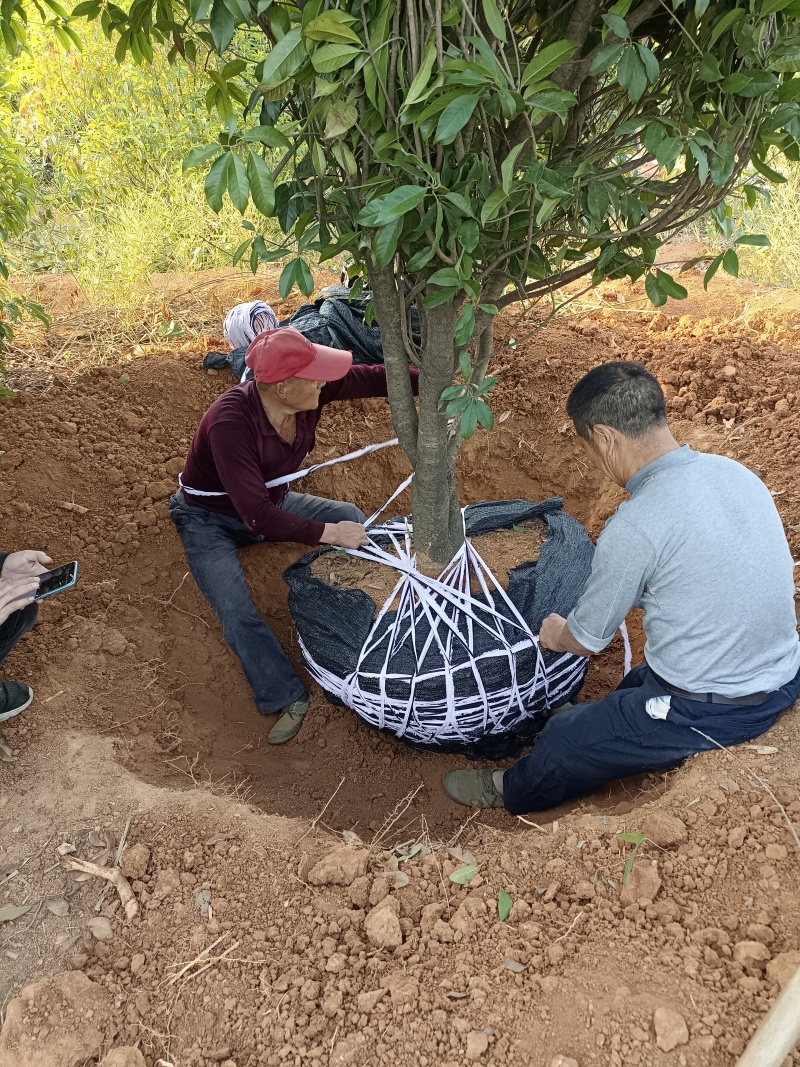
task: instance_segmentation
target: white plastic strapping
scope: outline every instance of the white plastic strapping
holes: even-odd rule
[[[354,670],[342,677],[318,664],[300,636],[300,644],[310,673],[321,686],[359,714],[369,724],[420,744],[474,743],[494,732],[505,733],[533,713],[559,706],[575,688],[586,668],[586,660],[566,653],[546,666],[536,637],[469,539],[437,579],[426,576],[417,569],[408,521],[392,521],[374,529],[375,534],[388,534],[393,553],[371,538],[368,546],[347,551],[350,555],[389,566],[398,572],[398,582],[375,618]],[[506,683],[490,690],[480,667],[492,659]],[[412,650],[416,670],[397,672],[393,663],[399,650]],[[398,607],[389,627],[382,625],[396,600]],[[475,652],[477,635],[483,636],[483,651]],[[476,584],[484,599],[477,599],[470,590]]]

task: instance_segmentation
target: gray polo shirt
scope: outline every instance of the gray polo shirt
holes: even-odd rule
[[[618,508],[599,537],[587,587],[567,621],[570,632],[585,647],[596,653],[605,648],[632,606],[644,608],[645,660],[665,680],[685,690],[735,696],[777,689],[792,679],[800,668],[800,643],[796,628],[793,562],[778,513],[767,487],[746,467],[726,457],[695,452],[685,445],[662,456],[640,469],[625,486],[631,497]]]

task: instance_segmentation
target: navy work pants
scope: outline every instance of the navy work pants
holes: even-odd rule
[[[253,692],[258,709],[264,714],[273,714],[306,695],[305,688],[267,623],[261,618],[249,592],[238,554],[238,549],[264,542],[264,536],[254,533],[238,518],[188,504],[181,489],[170,500],[170,515],[180,535],[190,570],[199,588],[218,618],[227,644],[237,656]],[[327,523],[343,521],[365,522],[365,515],[354,505],[287,491],[280,506],[301,517]]]
[[[25,633],[29,631],[35,623],[38,615],[38,604],[34,602],[23,608],[11,613],[4,623],[0,623],[0,664],[2,662]]]
[[[546,724],[529,755],[504,772],[503,791],[506,810],[513,815],[545,810],[591,792],[606,783],[626,776],[672,768],[689,756],[716,747],[713,741],[726,747],[751,740],[770,728],[783,710],[789,708],[800,695],[800,672],[786,685],[772,693],[758,706],[711,704],[670,696],[670,707],[665,719],[652,718],[645,708],[649,698],[668,695],[646,663],[629,671],[618,688],[602,700],[578,704],[555,714]]]

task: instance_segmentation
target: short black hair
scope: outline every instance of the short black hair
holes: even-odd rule
[[[589,372],[574,387],[567,401],[567,411],[579,436],[589,441],[594,425],[601,424],[613,427],[629,438],[641,438],[653,430],[666,424],[667,414],[664,393],[657,379],[641,364],[636,362],[617,361],[600,365]]]

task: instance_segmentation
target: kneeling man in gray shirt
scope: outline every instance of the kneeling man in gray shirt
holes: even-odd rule
[[[454,800],[474,806],[503,807],[513,814],[547,809],[625,775],[670,768],[697,751],[749,741],[763,732],[800,696],[800,650],[794,601],[794,566],[778,512],[767,488],[750,470],[733,460],[679,446],[668,428],[664,396],[658,381],[638,362],[613,362],[596,367],[574,387],[566,407],[590,462],[631,495],[609,520],[598,541],[588,585],[567,619],[552,614],[543,621],[539,637],[541,648],[588,657],[604,650],[632,607],[644,608],[645,663],[633,669],[607,698],[567,708],[550,718],[530,754],[507,771],[454,771],[445,777],[445,789]]]

